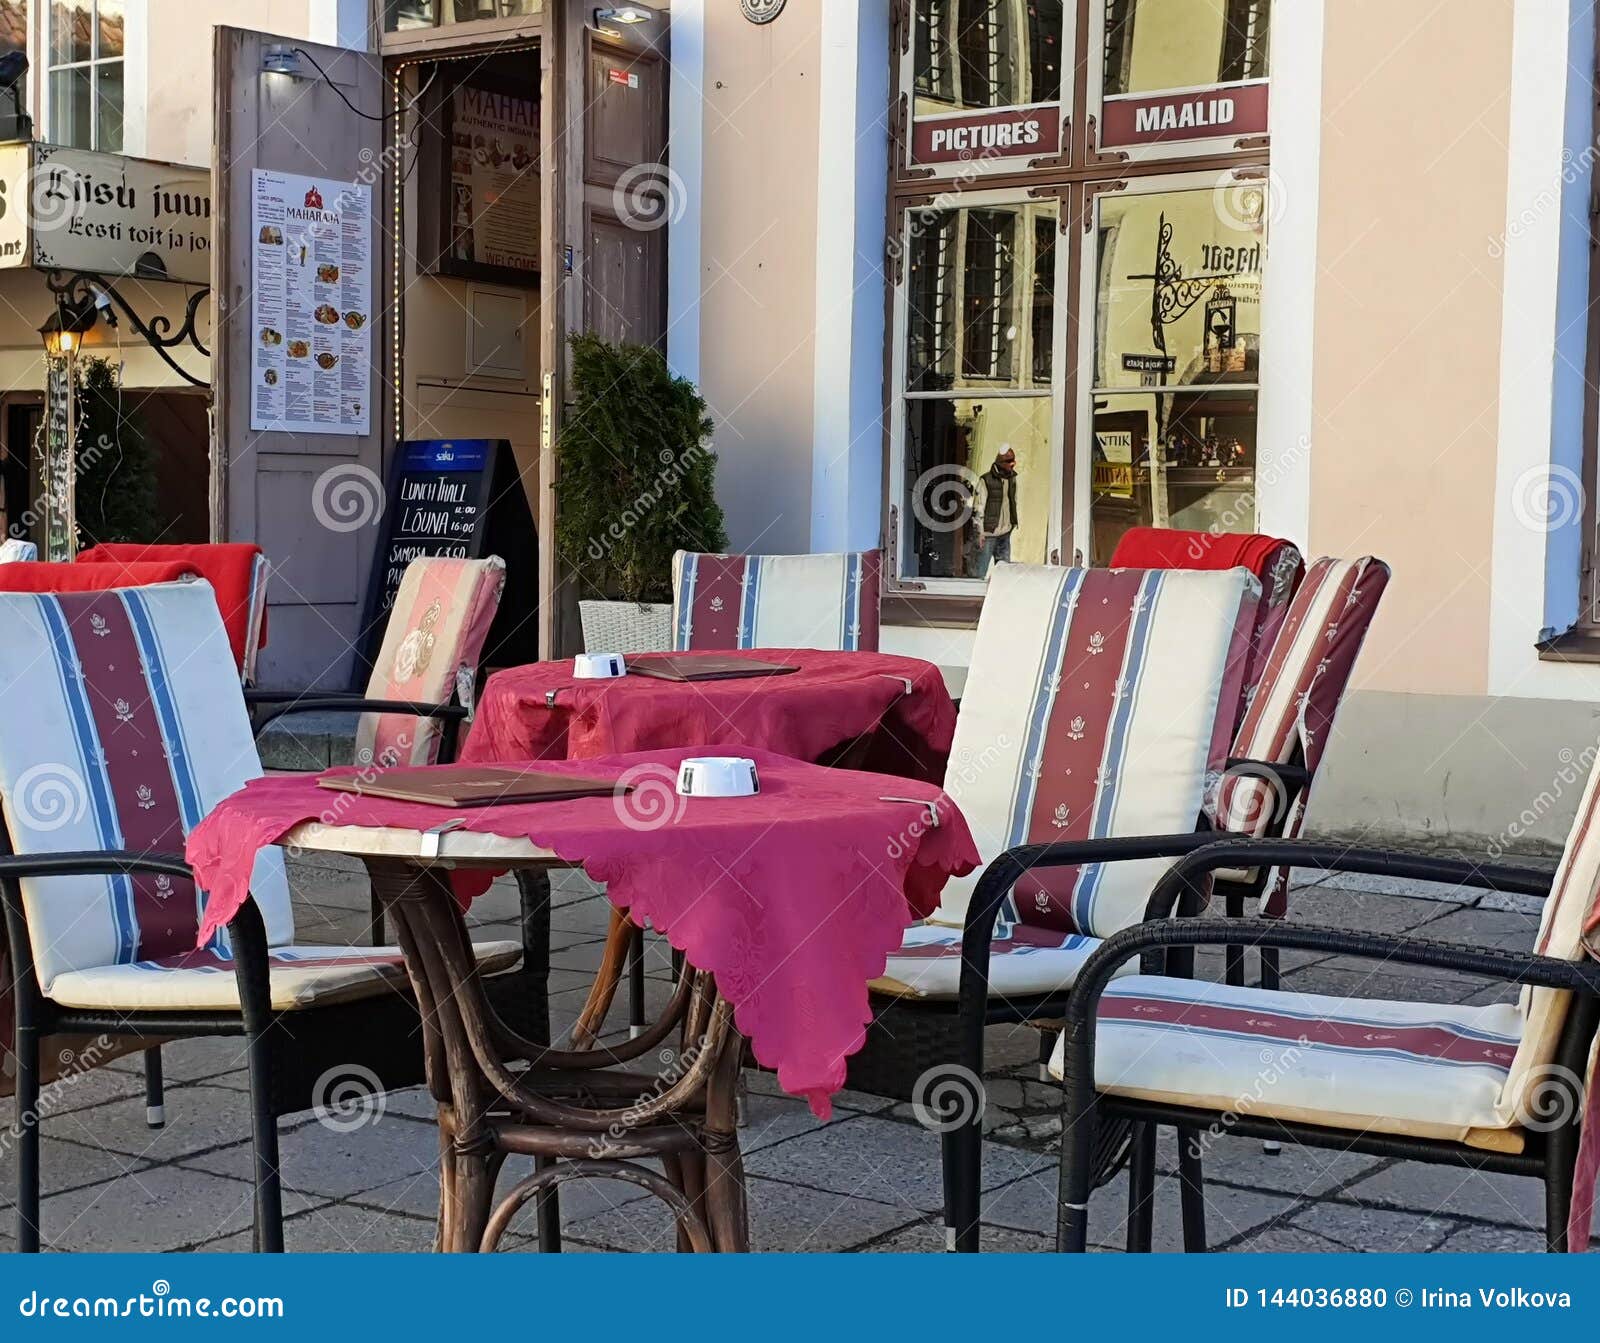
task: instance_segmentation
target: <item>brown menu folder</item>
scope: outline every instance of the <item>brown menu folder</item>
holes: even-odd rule
[[[676,655],[653,655],[631,655],[626,658],[627,673],[678,682],[692,682],[767,677],[795,672],[798,668],[792,665],[771,663],[757,660],[704,654]]]
[[[444,766],[391,768],[370,776],[355,774],[318,778],[318,785],[327,789],[392,800],[453,808],[467,808],[530,803],[612,795],[620,788],[615,781],[577,775],[546,772],[514,766]],[[623,792],[631,791],[631,785],[620,785]]]

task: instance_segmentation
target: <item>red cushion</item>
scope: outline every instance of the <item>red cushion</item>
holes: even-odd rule
[[[1135,526],[1123,534],[1112,556],[1109,568],[1217,570],[1243,566],[1265,582],[1269,577],[1279,549],[1291,543],[1281,539],[1259,534],[1230,534]]]
[[[104,567],[116,566],[129,573],[151,562],[182,563],[188,571],[205,578],[214,589],[236,660],[243,669],[246,659],[246,644],[251,615],[251,597],[257,559],[262,554],[260,547],[245,543],[196,544],[192,545],[115,543],[96,545],[78,554],[78,563]],[[262,612],[258,647],[264,647],[267,641],[266,618]]]
[[[142,586],[201,576],[194,566],[183,562],[171,561],[116,566],[39,562],[23,562],[0,565],[0,592],[60,593],[103,591],[119,587]]]

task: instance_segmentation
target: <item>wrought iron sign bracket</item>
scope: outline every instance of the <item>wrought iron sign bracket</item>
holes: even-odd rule
[[[211,291],[207,285],[190,292],[181,324],[173,330],[173,320],[164,314],[157,314],[147,321],[120,292],[113,281],[93,272],[74,272],[69,275],[59,270],[51,270],[45,274],[46,285],[62,305],[82,311],[86,308],[99,309],[114,326],[116,319],[113,304],[137,333],[172,370],[192,386],[210,388],[209,381],[195,376],[177,362],[169,351],[186,344],[209,359],[210,351],[200,340],[196,326],[199,308]]]

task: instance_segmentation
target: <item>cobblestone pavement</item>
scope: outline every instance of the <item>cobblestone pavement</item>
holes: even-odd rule
[[[50,1247],[65,1250],[247,1250],[251,1200],[246,1081],[240,1041],[212,1039],[167,1046],[167,1127],[146,1128],[139,1061],[127,1058],[51,1090],[43,1107],[44,1235]],[[1206,1156],[1209,1227],[1213,1248],[1234,1251],[1534,1251],[1542,1248],[1542,1191],[1535,1181],[1310,1149],[1266,1153],[1259,1142],[1223,1136]],[[752,1073],[742,1145],[747,1155],[753,1240],[758,1250],[932,1252],[943,1244],[937,1136],[919,1125],[907,1106],[859,1093],[841,1095],[832,1121],[822,1125],[764,1074]],[[303,1251],[424,1251],[431,1247],[438,1143],[427,1098],[415,1091],[392,1095],[355,1130],[299,1115],[281,1126],[288,1248]],[[991,1038],[984,1248],[1044,1252],[1052,1245],[1060,1122],[1056,1090],[1038,1081],[1032,1032],[996,1031]],[[1537,911],[1519,899],[1347,889],[1324,881],[1297,891],[1293,917],[1345,927],[1425,931],[1431,938],[1530,947]],[[1341,958],[1285,954],[1286,984],[1304,991],[1447,1002],[1490,1002],[1510,991],[1448,972],[1417,972]],[[629,1185],[591,1184],[562,1191],[567,1251],[670,1249],[674,1243],[665,1209]],[[608,908],[602,898],[569,881],[554,912],[553,1003],[558,1031],[574,1019],[599,953]],[[354,870],[298,867],[298,936],[308,942],[362,941],[366,884]],[[1164,1135],[1156,1207],[1156,1247],[1171,1250],[1180,1245],[1171,1133]],[[1094,1196],[1090,1236],[1102,1248],[1120,1245],[1126,1204],[1126,1174]],[[485,937],[516,938],[514,892],[502,883],[475,905],[470,918]],[[15,1143],[0,1150],[0,1209],[13,1204]],[[651,942],[651,992],[664,999],[669,971],[663,944]],[[533,1249],[531,1213],[506,1243],[513,1252]],[[12,1247],[10,1216],[0,1214],[0,1250]],[[0,1124],[14,1121],[11,1101],[0,1101]]]

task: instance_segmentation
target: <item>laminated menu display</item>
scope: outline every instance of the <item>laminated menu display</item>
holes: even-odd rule
[[[371,192],[370,186],[256,169],[253,174],[252,207],[253,288],[251,429],[366,436],[370,427],[372,293]]]

